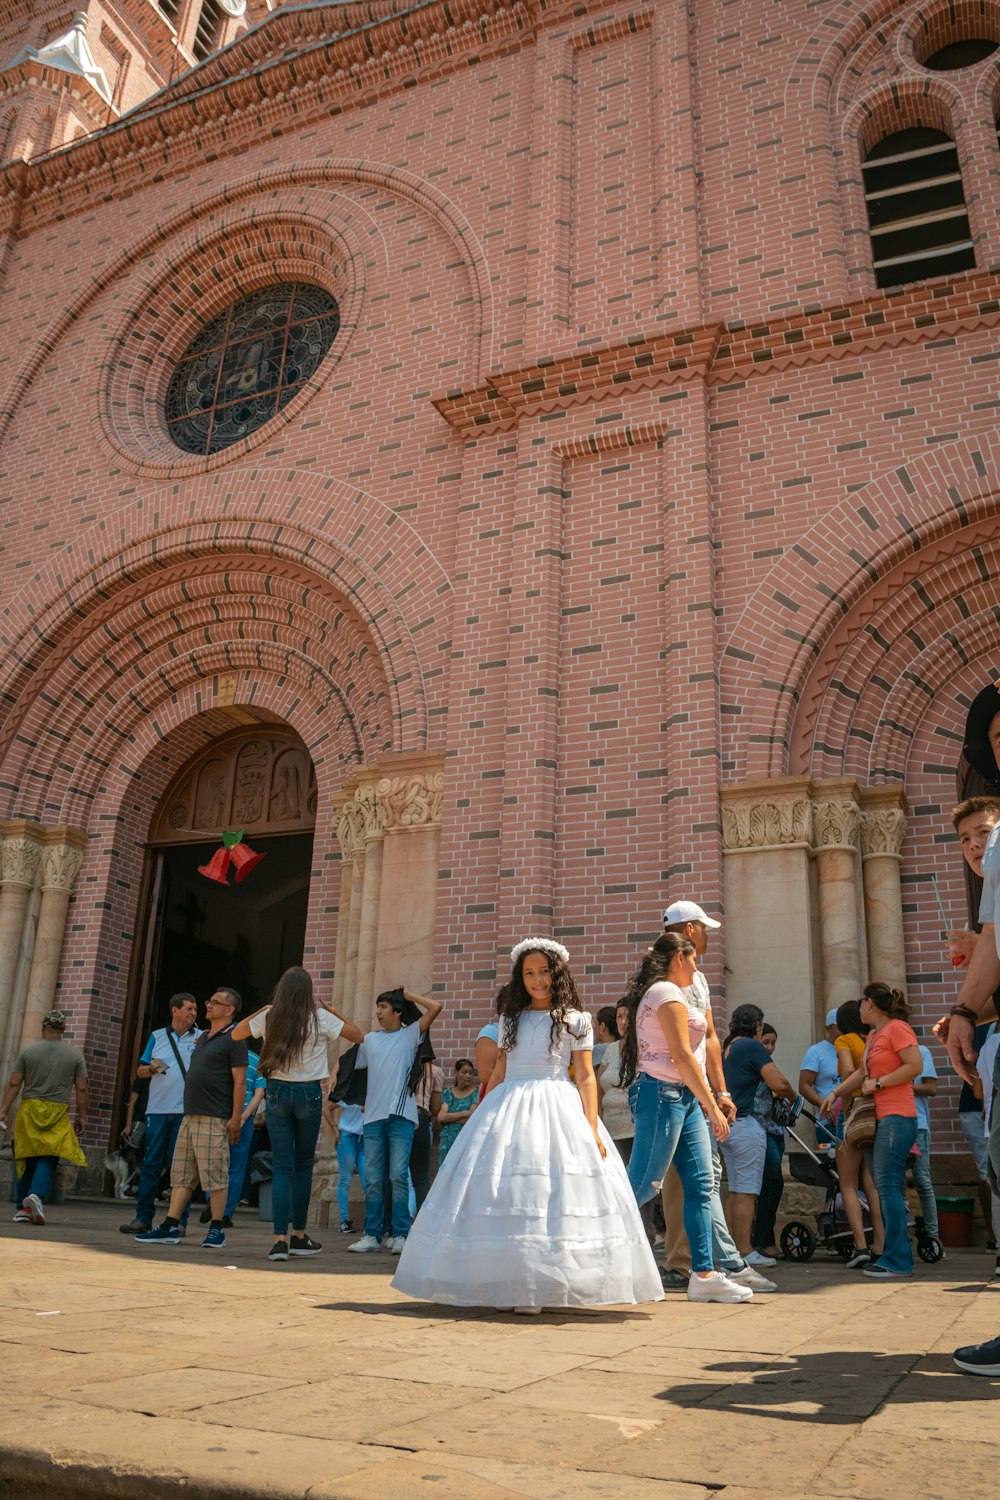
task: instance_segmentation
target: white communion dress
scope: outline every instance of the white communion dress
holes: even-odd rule
[[[591,1018],[575,1010],[567,1014],[568,1027],[550,1051],[551,1014],[528,1009],[520,1016],[517,1041],[508,1055],[505,1080],[487,1095],[461,1131],[445,1159],[406,1240],[392,1285],[411,1297],[457,1306],[554,1308],[638,1303],[663,1299],[661,1281],[620,1156],[602,1123],[598,1127],[608,1155],[602,1160],[569,1073],[570,1053],[593,1048]]]

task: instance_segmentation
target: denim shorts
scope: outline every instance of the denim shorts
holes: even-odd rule
[[[759,1194],[762,1182],[766,1157],[767,1135],[763,1125],[753,1116],[738,1117],[731,1125],[728,1139],[720,1144],[726,1168],[728,1187],[731,1192],[755,1195]]]

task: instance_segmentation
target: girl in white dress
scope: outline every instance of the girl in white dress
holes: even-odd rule
[[[635,1303],[662,1299],[661,1282],[622,1162],[598,1116],[591,1020],[580,1009],[565,947],[549,939],[530,938],[512,949],[513,973],[501,1016],[499,1056],[485,1096],[452,1147],[408,1236],[392,1286],[410,1296],[456,1306],[514,1307],[518,1310]]]

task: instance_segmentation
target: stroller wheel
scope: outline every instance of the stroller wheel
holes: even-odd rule
[[[806,1261],[812,1258],[816,1247],[816,1238],[811,1228],[801,1221],[792,1221],[783,1228],[780,1238],[780,1246],[784,1256],[791,1260]]]
[[[940,1241],[931,1234],[920,1234],[917,1240],[917,1253],[920,1259],[926,1263],[935,1263],[942,1259],[944,1251]]]

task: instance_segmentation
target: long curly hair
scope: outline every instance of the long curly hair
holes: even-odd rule
[[[549,1002],[551,1020],[549,1053],[554,1050],[563,1031],[570,1029],[566,1018],[569,1011],[581,1008],[573,977],[567,964],[556,953],[543,949],[527,951],[519,955],[513,966],[510,980],[498,997],[498,1010],[502,1020],[500,1031],[500,1047],[506,1053],[510,1053],[516,1044],[520,1018],[524,1011],[532,1008],[532,1002],[524,984],[522,970],[524,961],[536,951],[548,961],[552,981]]]
[[[264,1040],[259,1061],[260,1072],[267,1076],[285,1070],[300,1056],[306,1045],[315,1043],[320,1033],[311,977],[302,967],[291,967],[279,978],[267,1016]]]
[[[664,932],[647,952],[617,1004],[628,1008],[628,1022],[620,1041],[621,1087],[629,1088],[638,1070],[637,1012],[643,996],[654,984],[665,979],[676,956],[691,954],[696,951],[693,943],[678,932]]]

